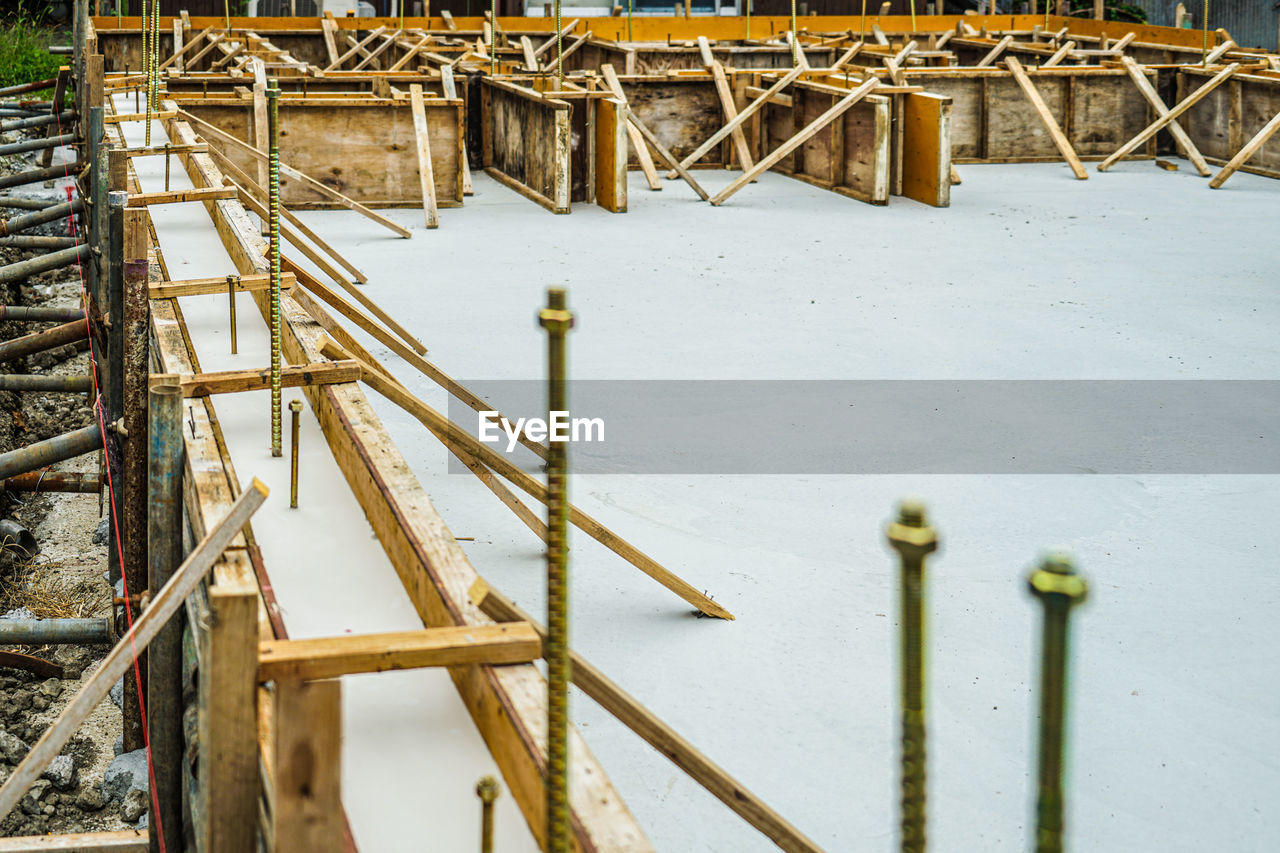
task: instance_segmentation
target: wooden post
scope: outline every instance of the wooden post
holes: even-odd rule
[[[426,228],[433,229],[439,225],[434,177],[430,148],[430,143],[424,105],[422,85],[414,83],[410,85],[411,110],[413,118],[420,181]]]
[[[127,433],[120,440],[121,455],[119,489],[123,494],[120,502],[119,529],[124,551],[122,567],[125,595],[134,596],[147,589],[147,418],[147,388],[149,343],[148,250],[147,215],[145,211],[126,209],[123,213],[123,255],[121,312],[112,314],[113,320],[121,326],[121,346],[117,355],[120,365],[120,418]],[[139,679],[145,696],[145,659],[140,658],[141,678],[124,678],[124,720],[123,743],[126,752],[144,747],[139,700]]]
[[[172,620],[156,636],[148,651],[148,728],[160,819],[151,818],[150,848],[153,853],[160,851],[162,829],[165,850],[180,850],[183,846],[182,796],[184,748],[182,721],[182,625],[180,616]],[[147,530],[149,590],[162,589],[183,560],[182,492],[184,444],[182,429],[182,387],[173,381],[151,387],[149,411],[148,524]]]
[[[344,848],[344,821],[341,800],[341,682],[336,679],[319,681],[282,680],[275,682],[273,759],[275,763],[273,824],[275,853],[340,853]]]
[[[1105,20],[1105,0],[1094,0],[1094,10],[1093,17],[1097,20]]]

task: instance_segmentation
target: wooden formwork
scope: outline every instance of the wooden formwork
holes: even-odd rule
[[[1188,134],[1209,162],[1220,164],[1226,163],[1252,138],[1280,112],[1280,74],[1263,72],[1254,74],[1236,74],[1224,85],[1216,89],[1192,108],[1181,121]],[[1280,179],[1280,134],[1264,143],[1241,170]],[[1178,71],[1177,80],[1178,101],[1190,94],[1214,76],[1216,69],[1185,68]]]

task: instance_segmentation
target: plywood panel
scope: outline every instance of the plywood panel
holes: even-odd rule
[[[902,171],[902,194],[923,203],[939,207],[949,206],[950,175],[950,100],[944,97],[927,93],[913,93],[905,96]]]

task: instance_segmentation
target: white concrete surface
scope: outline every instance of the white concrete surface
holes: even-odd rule
[[[574,646],[831,851],[888,850],[896,845],[895,575],[881,529],[900,495],[924,495],[944,537],[932,570],[930,665],[930,840],[937,851],[1013,851],[1031,846],[1037,610],[1023,589],[1026,571],[1046,546],[1067,545],[1093,584],[1093,600],[1077,618],[1070,742],[1069,847],[1088,851],[1272,850],[1280,846],[1280,632],[1276,627],[1279,482],[1271,476],[576,477],[572,495],[582,507],[737,613],[736,623],[691,619],[689,607],[583,535],[574,538]],[[431,347],[430,357],[458,379],[541,378],[544,338],[534,319],[547,284],[567,285],[580,322],[572,338],[571,371],[578,378],[1273,378],[1280,374],[1280,302],[1274,229],[1280,183],[1241,173],[1218,193],[1192,175],[1134,162],[1077,183],[1061,165],[964,167],[949,211],[898,199],[879,210],[770,174],[716,210],[675,182],[652,194],[633,175],[630,214],[614,216],[586,204],[558,218],[480,175],[464,209],[442,211],[439,231],[423,232],[419,210],[388,214],[417,233],[407,242],[348,212],[308,212],[305,219],[371,275],[368,291]],[[580,695],[573,716],[659,850],[675,852],[772,850],[765,840]],[[447,473],[445,453],[418,423],[372,394],[373,403],[435,502],[481,572],[535,612],[543,609],[539,542],[469,475]],[[370,342],[423,397],[443,406],[443,394]],[[712,192],[731,175],[698,173]]]
[[[302,415],[299,509],[289,510],[289,400],[302,395],[296,388],[284,390],[284,457],[270,457],[270,392],[222,395],[214,406],[241,483],[256,475],[273,493],[255,516],[253,527],[291,638],[304,638],[418,629],[422,625],[338,467],[309,408]],[[480,807],[473,789],[477,778],[499,772],[444,670],[416,670],[343,678],[343,796],[356,845],[365,852],[420,853],[424,850],[469,850],[477,845]],[[238,355],[230,355],[226,296],[185,297],[179,301],[203,371],[255,369],[269,365],[269,332],[249,294],[238,295]],[[202,204],[188,203],[157,207],[153,220],[171,279],[226,275],[235,271]],[[514,801],[509,796],[497,802],[496,836],[500,849],[528,853],[537,849]],[[133,163],[146,192],[164,189],[164,157],[135,157]],[[143,122],[122,123],[130,145],[143,145]],[[186,176],[176,165],[171,172],[171,188],[191,188]],[[150,142],[164,145],[164,131],[156,122]],[[117,99],[118,111],[132,111],[131,99]]]

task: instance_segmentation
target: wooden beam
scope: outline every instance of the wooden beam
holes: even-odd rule
[[[711,72],[726,123],[732,122],[737,116],[737,111],[724,69],[720,63],[713,58],[707,38],[699,35],[697,40],[705,68]],[[741,167],[745,170],[752,167],[753,161],[743,133],[740,127],[733,131],[732,136],[734,147]]]
[[[201,202],[221,199],[236,198],[236,192],[234,188],[208,188],[176,190],[133,194],[129,195],[127,207],[136,208],[169,203]]]
[[[453,67],[447,64],[440,66],[439,70],[441,77],[443,94],[446,98],[454,100],[459,99],[455,80]],[[469,164],[469,154],[465,142],[462,146],[463,192],[464,196],[474,195],[471,172]]]
[[[340,853],[344,850],[345,820],[341,799],[342,739],[341,682],[337,680],[311,681],[280,680],[275,684],[272,726],[274,737],[272,760],[274,767],[271,824],[274,836],[270,848],[275,853]]]
[[[849,109],[880,85],[875,77],[869,79],[840,99],[829,109],[811,122],[755,165],[753,169],[746,172],[712,198],[711,203],[717,206],[722,204],[749,182],[779,162],[794,150],[845,113]],[[764,101],[762,97],[753,103]]]
[[[1228,178],[1244,165],[1255,155],[1268,140],[1280,130],[1280,113],[1278,113],[1240,150],[1210,182],[1209,187],[1216,189],[1220,188]]]
[[[520,42],[525,64],[525,70],[536,73],[541,69],[537,58],[535,55],[531,39],[526,35],[520,36]]]
[[[472,664],[498,665],[530,662],[542,658],[542,640],[532,626],[515,623],[500,625],[452,626],[408,631],[297,640],[274,640],[261,643],[258,675],[259,681],[327,679],[345,675],[430,667],[442,667]]]
[[[1088,175],[1066,136],[1050,112],[1038,90],[1016,58],[1011,56],[1006,59],[1005,63],[1024,94],[1077,179],[1087,181]]]
[[[1056,66],[1072,52],[1076,48],[1076,44],[1073,40],[1068,40],[1048,59],[1039,66],[1042,68],[1047,68]]]
[[[321,23],[323,38],[328,60],[330,67],[337,65],[339,55],[337,50],[336,35],[337,25],[330,12],[326,12],[320,23]]]
[[[153,121],[172,119],[178,114],[173,110],[161,110],[163,111],[152,112],[149,116],[146,112],[105,115],[104,120],[104,124],[114,124],[123,122],[144,121],[149,119]]]
[[[288,177],[299,181],[309,188],[321,193],[338,202],[344,207],[359,213],[405,238],[411,237],[411,232],[368,208],[298,170],[280,161],[279,166],[281,173]],[[177,113],[201,128],[201,135],[209,136],[237,147],[255,159],[266,160],[268,154],[223,131],[206,121],[180,108]]]
[[[149,285],[149,298],[156,299],[215,294],[226,294],[228,290],[227,276],[165,281]],[[271,285],[269,274],[254,274],[240,277],[236,285],[236,292],[246,292],[269,289]],[[295,277],[289,273],[282,273],[282,290],[292,289],[296,282]]]
[[[803,73],[803,69],[794,68],[772,85],[759,97],[741,111],[735,119],[729,122],[690,154],[679,165],[687,168],[711,150],[733,131],[758,111]],[[675,176],[668,173],[668,178]]]
[[[215,26],[209,26],[197,34],[180,47],[181,48],[159,65],[159,70],[162,71],[182,58],[186,52],[190,50],[205,37],[209,35]],[[180,22],[175,20],[175,26],[180,26]],[[184,70],[180,66],[179,71]]]
[[[399,30],[391,35],[383,35],[383,42],[375,49],[362,58],[361,61],[352,67],[351,71],[359,71],[364,69],[378,57],[394,44],[399,36]]]
[[[538,47],[534,52],[534,57],[539,58],[546,52],[553,48],[556,43],[556,33],[551,33],[547,41]],[[575,18],[562,28],[559,33],[561,40],[573,31],[576,26],[580,23],[580,19]]]
[[[820,853],[821,848],[704,754],[579,654],[571,650],[571,681],[588,696],[667,758],[752,826],[765,835],[781,849],[793,853]],[[500,623],[528,625],[543,642],[546,638],[546,629],[506,597],[489,587],[483,578],[478,578],[469,590],[469,597],[486,615]]]
[[[190,398],[219,394],[263,390],[271,388],[271,370],[267,368],[262,370],[224,371],[179,376],[184,398]],[[355,360],[341,361],[328,361],[305,365],[286,365],[281,372],[281,386],[286,388],[359,381],[362,369]]]
[[[388,381],[384,372],[362,362],[362,380],[373,389],[417,418],[434,434],[446,443],[456,442],[487,466],[545,505],[547,500],[547,491],[545,486],[471,435],[455,426],[447,418],[396,383]],[[593,518],[571,505],[569,518],[573,524],[689,603],[708,615],[731,620],[734,616],[720,605],[634,547]],[[339,348],[335,353],[347,358],[352,356]]]
[[[355,45],[324,67],[323,71],[327,72],[333,70],[355,54],[362,51],[365,45],[383,33],[388,28],[385,26],[379,26],[363,39],[355,43]]]
[[[1207,55],[1204,60],[1205,67],[1214,65],[1223,56],[1230,50],[1236,48],[1236,44],[1232,40],[1227,40],[1217,46],[1211,51]]]
[[[149,836],[147,830],[130,829],[125,831],[76,833],[0,838],[0,853],[146,853],[149,849]]]
[[[424,34],[417,43],[412,46],[403,56],[390,66],[389,72],[399,71],[403,68],[431,42],[431,36]]]
[[[1132,57],[1122,57],[1121,62],[1139,91],[1153,108],[1158,116],[1163,118],[1170,110],[1146,76],[1143,70]],[[1209,176],[1211,172],[1203,156],[1178,121],[1174,120],[1167,127],[1184,155],[1190,160],[1202,176]]]
[[[146,156],[156,156],[198,153],[208,153],[209,147],[207,143],[198,143],[187,145],[171,145],[167,148],[152,146],[140,146],[129,148],[112,149],[127,157]]]
[[[708,195],[687,170],[684,165],[677,160],[633,112],[628,107],[627,116],[629,125],[634,126],[644,141],[648,143],[653,149],[704,201],[708,199]],[[605,64],[600,67],[607,85],[618,97],[621,90],[621,86],[612,64]]]
[[[864,41],[857,41],[842,54],[831,67],[831,71],[837,71],[850,62],[860,53],[864,46]]]
[[[1098,165],[1098,171],[1104,172],[1126,155],[1151,138],[1161,129],[1171,123],[1218,87],[1231,78],[1241,67],[1233,63],[1222,70],[1141,132],[1128,142],[1123,145]]]
[[[32,784],[36,781],[119,679],[127,673],[136,658],[180,607],[267,497],[268,489],[256,477],[224,518],[191,552],[111,651],[0,787],[0,819],[7,817]]]
[[[1014,40],[1013,35],[1005,35],[974,67],[980,68],[989,66],[993,64]]]
[[[416,83],[410,85],[410,95],[419,170],[419,179],[423,201],[426,227],[430,229],[438,228],[439,224],[435,186],[422,86]]]
[[[631,147],[635,152],[638,163],[651,190],[661,190],[662,186],[658,178],[648,147],[639,131],[629,120],[626,127]],[[606,75],[606,83],[614,97],[625,104],[630,113],[630,106],[615,71],[613,75]]]

